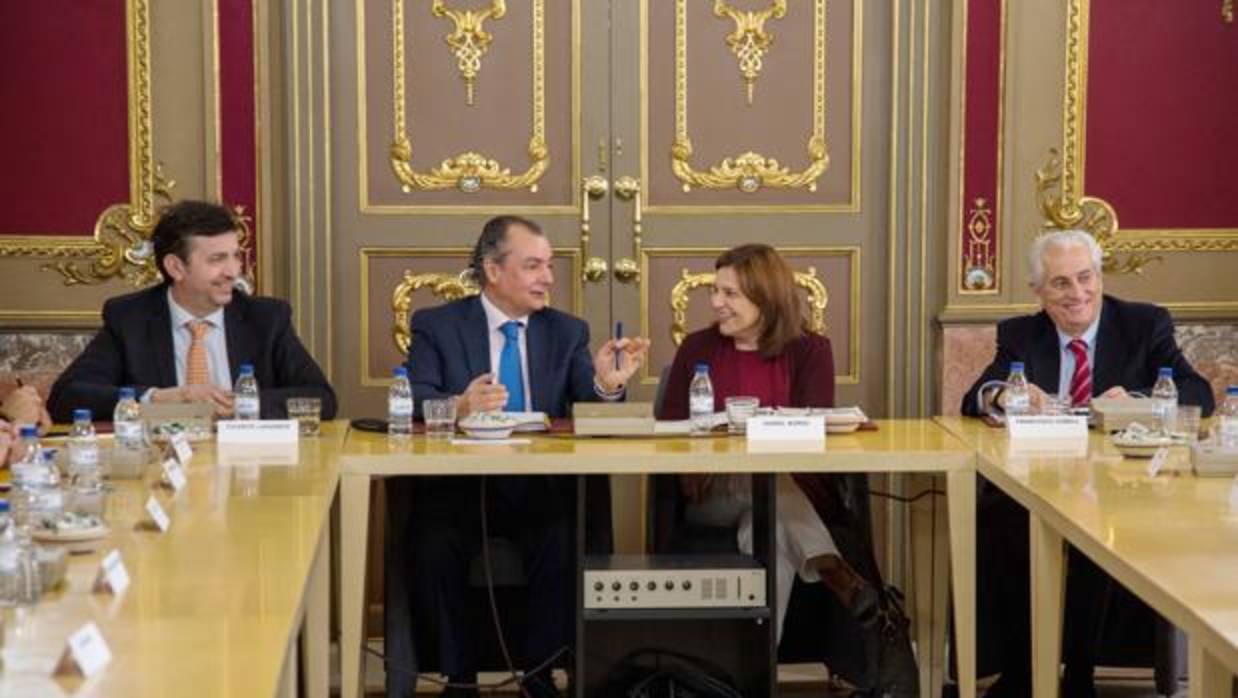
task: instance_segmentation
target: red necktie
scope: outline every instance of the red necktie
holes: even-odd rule
[[[1068,343],[1067,348],[1073,353],[1075,360],[1075,365],[1070,385],[1071,404],[1076,407],[1089,405],[1092,393],[1092,376],[1087,353],[1087,343],[1079,339],[1074,339]]]

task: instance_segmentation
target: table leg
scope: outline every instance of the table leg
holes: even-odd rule
[[[371,479],[369,475],[349,473],[341,477],[340,521],[341,635],[341,698],[359,698],[364,695],[363,654],[362,650],[364,617],[366,563]]]
[[[1233,675],[1212,655],[1198,638],[1192,637],[1189,641],[1188,673],[1190,698],[1230,698]]]
[[[280,698],[298,698],[299,656],[299,643],[294,640],[287,645],[283,670],[281,674],[277,695]]]
[[[947,489],[954,610],[959,688],[961,698],[974,698],[976,694],[976,624],[975,620],[976,598],[976,477],[974,469],[950,470],[947,474]]]
[[[1064,542],[1061,536],[1038,516],[1029,513],[1031,559],[1030,563],[1032,607],[1031,611],[1033,691],[1034,698],[1057,698],[1059,687],[1065,568]]]
[[[328,698],[330,674],[330,639],[329,635],[330,595],[330,550],[329,546],[330,526],[323,525],[311,570],[304,607],[303,626],[301,634],[302,655],[305,659],[303,670],[307,698]]]

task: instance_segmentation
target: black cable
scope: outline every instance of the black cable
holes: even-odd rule
[[[362,651],[380,659],[389,670],[393,669],[417,679],[447,688],[455,688],[476,689],[480,691],[494,691],[519,682],[519,678],[511,677],[495,683],[461,683],[435,678],[420,672],[417,668],[406,665],[363,643]],[[571,649],[565,645],[555,652],[546,660],[533,669],[529,673],[536,673],[550,666],[561,657],[571,654]]]
[[[887,492],[869,489],[869,494],[873,496],[884,498],[907,504],[913,503],[927,496],[945,496],[946,492],[936,489],[932,489],[924,490],[917,494],[911,497],[906,497]]]
[[[523,680],[519,677],[507,646],[500,616],[498,611],[488,543],[489,539],[486,500],[487,477],[482,474],[480,485],[481,548],[483,564],[487,585],[487,592],[492,619],[501,651],[511,676],[511,680],[516,682],[521,694],[525,698],[532,698],[523,685]]]

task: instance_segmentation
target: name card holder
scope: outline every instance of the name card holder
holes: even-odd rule
[[[1083,416],[1060,415],[1048,416],[1016,415],[1007,417],[1008,434],[1012,440],[1050,440],[1060,442],[1078,440],[1086,442],[1088,437],[1087,418]]]
[[[119,550],[114,549],[102,559],[95,581],[92,586],[92,590],[98,592],[109,592],[116,596],[123,593],[130,583],[130,579],[124,564]]]
[[[299,436],[298,420],[222,420],[217,423],[217,444],[282,444],[297,443]]]
[[[162,476],[161,481],[167,486],[172,489],[174,493],[179,493],[187,484],[187,478],[184,470],[181,464],[175,459],[170,458],[165,460],[162,466]]]
[[[153,494],[148,497],[144,507],[150,519],[156,529],[161,533],[167,532],[170,527],[170,518],[156,497]]]
[[[170,437],[171,454],[182,466],[187,466],[193,455],[193,451],[187,436],[183,432],[179,432]]]
[[[111,661],[111,653],[95,622],[88,622],[69,637],[53,673],[55,675],[79,673],[86,678],[90,678]]]
[[[786,442],[811,443],[823,448],[826,438],[824,415],[793,416],[772,416],[765,415],[750,417],[746,424],[747,440],[750,444],[756,442]]]

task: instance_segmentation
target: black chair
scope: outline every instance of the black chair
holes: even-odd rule
[[[389,478],[385,480],[387,503],[387,533],[384,546],[385,595],[384,614],[384,652],[388,661],[386,667],[386,695],[390,698],[412,698],[418,673],[437,673],[438,637],[417,624],[412,611],[408,547],[401,544],[406,535],[417,535],[411,528],[411,505],[416,478]],[[527,581],[519,549],[507,539],[491,535],[487,547],[504,636],[510,648],[513,638],[523,638],[528,621],[524,592]],[[479,624],[479,663],[483,670],[506,671],[507,667],[494,626],[482,558],[480,554],[470,562],[469,579],[474,615],[467,621]],[[588,503],[585,536],[586,550],[591,554],[609,554],[613,549],[613,533],[609,479],[606,475],[585,477],[585,498]]]

